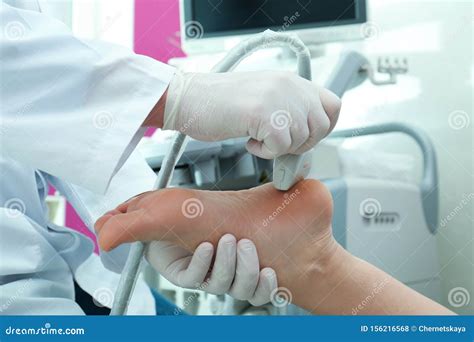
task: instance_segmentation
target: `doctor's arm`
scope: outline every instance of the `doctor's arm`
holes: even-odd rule
[[[155,176],[145,163],[133,151],[144,132],[145,126],[162,127],[165,101],[164,93],[175,72],[173,68],[115,45],[99,42],[85,42],[74,37],[62,23],[39,13],[13,8],[1,2],[0,17],[2,25],[0,33],[1,83],[1,119],[2,151],[14,159],[43,171],[49,181],[66,196],[89,228],[98,216],[128,198],[152,188]],[[238,298],[254,300],[258,305],[277,284],[272,270],[258,273],[258,257],[252,242],[235,240],[232,236],[227,236],[214,245],[204,244],[193,253],[183,250],[172,244],[153,244],[148,251],[150,261],[168,280],[181,286],[196,287],[207,279],[207,292],[220,294],[230,292]],[[102,258],[107,267],[119,273],[122,267],[129,248],[125,247],[111,254],[101,253]],[[209,278],[208,273],[215,251],[217,255]]]
[[[0,12],[2,27],[0,39],[2,116],[2,151],[14,159],[65,180],[98,193],[104,193],[113,177],[122,166],[142,137],[146,125],[181,131],[196,139],[208,141],[240,137],[250,137],[247,147],[250,152],[265,159],[288,153],[301,153],[311,148],[333,129],[339,112],[340,101],[334,94],[290,73],[280,72],[233,73],[225,74],[177,74],[173,68],[147,57],[134,54],[127,49],[101,42],[88,42],[75,38],[63,24],[39,13],[12,8],[2,2]],[[11,30],[19,30],[20,35],[13,35]],[[102,168],[97,173],[97,164]]]
[[[2,2],[0,10],[2,29],[0,33],[1,85],[2,152],[20,162],[97,193],[104,193],[115,175],[136,147],[145,130],[144,122],[165,92],[175,72],[173,68],[147,57],[136,55],[127,49],[111,44],[92,41],[88,42],[75,38],[64,24],[40,13],[13,8]]]

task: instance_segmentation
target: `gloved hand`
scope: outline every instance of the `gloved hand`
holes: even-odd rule
[[[339,98],[331,92],[290,72],[267,72],[235,73],[193,73],[177,74],[173,79],[168,89],[165,107],[163,129],[180,131],[198,140],[212,141],[250,136],[247,146],[249,152],[261,158],[271,159],[284,154],[300,154],[312,148],[334,128],[339,114],[341,103]]]
[[[250,240],[242,239],[237,243],[235,237],[230,234],[226,234],[219,240],[215,260],[211,272],[209,272],[214,254],[214,249],[212,243],[204,242],[197,247],[193,254],[175,244],[164,241],[152,241],[146,251],[146,259],[158,272],[175,285],[186,288],[197,288],[209,293],[218,295],[227,293],[234,298],[241,300],[247,300],[253,305],[257,306],[262,305],[270,301],[271,293],[277,286],[277,279],[274,270],[270,268],[265,268],[260,271],[259,261],[255,245]]]

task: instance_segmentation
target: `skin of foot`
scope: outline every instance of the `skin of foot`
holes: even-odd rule
[[[231,233],[238,239],[246,238],[252,240],[257,248],[262,268],[271,267],[277,271],[279,284],[290,289],[296,280],[304,281],[314,269],[322,269],[337,245],[332,236],[331,228],[332,210],[332,199],[330,193],[322,183],[314,180],[304,180],[286,192],[278,191],[270,184],[247,190],[218,192],[183,189],[167,189],[143,194],[121,205],[98,220],[96,226],[100,247],[107,251],[112,249],[125,242],[163,240],[172,242],[192,251],[201,243],[205,241],[216,244],[220,237],[227,233]],[[295,289],[291,294],[297,298],[299,292]]]
[[[252,240],[257,248],[261,268],[270,267],[276,271],[278,283],[291,298],[291,302],[311,312],[320,314],[413,315],[454,314],[446,308],[416,292],[376,267],[348,253],[333,238],[331,225],[333,208],[331,194],[321,182],[314,180],[303,180],[285,192],[278,191],[270,184],[247,190],[230,192],[218,192],[183,189],[167,189],[141,194],[107,213],[96,222],[99,243],[102,249],[108,251],[125,242],[162,240],[171,242],[192,251],[202,242],[207,241],[216,245],[220,237],[230,232],[239,240],[246,238]]]

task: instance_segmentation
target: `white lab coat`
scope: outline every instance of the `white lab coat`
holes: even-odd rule
[[[0,9],[1,117],[0,136],[0,314],[81,314],[82,310],[74,301],[73,277],[86,292],[103,301],[104,293],[111,297],[119,275],[106,270],[93,254],[93,244],[88,238],[65,227],[59,227],[48,222],[45,201],[49,182],[70,201],[90,229],[98,216],[134,195],[151,189],[155,176],[143,159],[134,149],[144,132],[141,125],[167,87],[174,73],[174,69],[144,56],[134,55],[126,49],[106,43],[86,42],[76,39],[62,23],[36,11],[41,9],[34,1],[10,1],[11,7],[2,0]],[[131,313],[152,313],[155,305],[145,284],[138,284],[138,293],[131,306]],[[108,269],[120,272],[128,250],[125,246],[110,253],[101,254],[101,258]],[[105,298],[105,303],[110,304],[112,298]]]

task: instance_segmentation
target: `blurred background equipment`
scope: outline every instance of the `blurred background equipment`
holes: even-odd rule
[[[374,0],[347,2],[347,13],[356,15],[332,24],[306,12],[304,8],[309,2],[314,6],[333,5],[334,1],[299,0],[278,2],[289,7],[286,13],[276,12],[271,25],[259,28],[258,22],[268,24],[272,1],[238,1],[250,8],[256,4],[263,5],[246,25],[258,31],[268,28],[301,34],[302,39],[311,46],[313,78],[318,84],[327,84],[339,65],[346,65],[354,71],[361,65],[361,73],[343,73],[348,77],[339,84],[349,84],[337,129],[351,129],[362,126],[401,122],[422,130],[430,137],[437,154],[439,175],[439,197],[438,232],[434,235],[421,228],[416,232],[426,235],[428,245],[437,247],[438,269],[436,273],[440,286],[440,303],[459,313],[472,313],[474,303],[472,299],[464,306],[453,306],[450,300],[450,290],[461,287],[474,296],[472,219],[473,215],[472,93],[474,66],[471,48],[473,40],[472,1]],[[206,19],[195,20],[202,9],[186,19],[177,0],[115,0],[111,1],[71,1],[70,24],[78,35],[85,38],[102,39],[133,48],[137,52],[174,65],[185,71],[205,72],[210,70],[226,51],[251,32],[240,30],[230,32],[221,27],[206,27]],[[353,139],[327,140],[315,150],[313,168],[318,178],[361,179],[351,185],[366,189],[374,185],[389,186],[392,190],[376,196],[384,212],[390,208],[383,196],[397,192],[398,186],[406,189],[399,194],[414,202],[424,168],[422,154],[410,138],[400,134],[386,134]],[[190,160],[181,159],[173,181],[184,186],[207,188],[237,189],[252,186],[270,178],[269,164],[246,154],[238,141],[206,144],[191,141],[185,154]],[[153,275],[146,273],[149,283],[160,289],[189,313],[222,313],[224,298],[176,288]],[[362,235],[348,233],[348,245],[355,243],[375,260],[398,249],[379,240],[370,247],[368,236],[393,236],[396,243],[399,233],[392,224],[392,211],[407,212],[407,207],[390,209],[387,217],[372,224]],[[294,70],[294,56],[282,49],[270,49],[254,55],[240,65],[238,71],[270,69]],[[152,167],[159,168],[160,151],[155,149],[157,140],[166,140],[166,134],[160,133],[143,142],[142,146]],[[194,1],[211,15],[221,12],[224,17],[232,13],[227,11],[234,1]],[[419,260],[412,265],[417,273],[433,269],[434,257],[427,266]],[[82,226],[69,207],[65,220],[68,226]],[[263,313],[241,302],[240,309],[232,308],[234,312]],[[437,282],[435,276],[433,281],[417,281],[422,293]],[[357,63],[342,63],[344,52],[351,53]],[[420,219],[425,216],[419,206],[409,214]],[[365,18],[357,7],[364,3],[366,7]],[[193,28],[198,27],[204,28],[193,38]],[[390,259],[386,266],[394,268],[396,259]],[[376,233],[373,229],[381,227],[384,232]],[[375,84],[396,82],[380,87]],[[312,20],[314,27],[307,26],[308,20]],[[229,26],[236,23],[228,19]],[[186,22],[189,34],[185,35]]]
[[[289,31],[297,34],[307,44],[321,44],[329,42],[361,39],[362,25],[367,22],[367,8],[365,0],[316,1],[301,0],[291,1],[269,0],[228,0],[215,3],[211,1],[187,0],[180,0],[182,48],[189,55],[204,53],[220,52],[228,49],[247,36],[269,29],[280,32]]]

